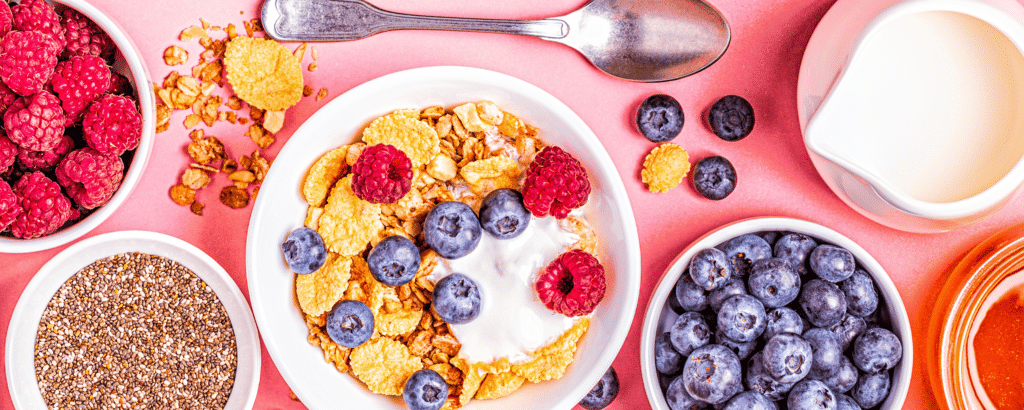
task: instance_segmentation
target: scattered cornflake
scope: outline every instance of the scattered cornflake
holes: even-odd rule
[[[179,41],[190,41],[197,38],[210,38],[207,32],[204,28],[195,26],[190,26],[181,32],[179,36]]]
[[[238,96],[251,105],[266,110],[282,110],[296,104],[302,96],[303,79],[299,62],[291,52],[282,45],[272,40],[237,37],[229,42],[224,58],[224,62],[229,82]]]
[[[323,266],[315,272],[305,275],[297,275],[295,285],[296,293],[299,305],[303,312],[312,316],[318,316],[330,310],[336,302],[340,300],[345,292],[351,275],[352,259],[333,253],[329,253]]]
[[[679,185],[690,170],[690,165],[687,152],[680,146],[670,143],[665,143],[653,149],[646,157],[644,161],[644,167],[641,172],[642,182],[647,184],[650,192],[659,193],[665,192]]]
[[[188,59],[188,52],[184,49],[178,46],[174,45],[166,49],[164,53],[164,60],[166,64],[170,66],[179,65],[186,63]]]

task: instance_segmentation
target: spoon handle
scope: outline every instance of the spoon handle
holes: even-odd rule
[[[548,39],[563,38],[568,32],[568,26],[565,22],[555,19],[536,20],[532,21],[421,16],[399,13],[383,10],[361,0],[265,0],[261,16],[267,33],[273,38],[284,41],[341,41],[361,39],[380,32],[401,29],[416,29],[472,31],[536,36]]]

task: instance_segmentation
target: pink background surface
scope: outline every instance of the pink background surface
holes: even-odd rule
[[[300,123],[330,99],[365,81],[399,70],[432,65],[459,65],[483,68],[509,74],[539,86],[567,104],[592,128],[609,152],[626,187],[637,221],[642,253],[642,288],[632,329],[614,364],[622,381],[620,395],[610,409],[649,408],[639,372],[640,329],[649,297],[670,261],[694,239],[724,224],[755,216],[788,216],[817,222],[845,234],[868,250],[891,275],[909,311],[917,355],[906,409],[936,408],[938,404],[929,387],[923,355],[930,308],[943,284],[946,271],[971,248],[1000,229],[1024,221],[1024,203],[1016,198],[995,216],[979,224],[949,233],[928,235],[903,233],[871,222],[843,204],[819,178],[803,146],[794,101],[800,59],[810,34],[833,0],[715,0],[734,31],[731,47],[722,59],[704,72],[681,80],[657,84],[632,83],[603,75],[572,49],[538,39],[486,34],[437,32],[392,32],[349,43],[318,44],[319,70],[305,73],[306,84],[329,89],[329,99],[318,102],[309,97],[288,111],[288,120],[268,153],[273,157]],[[229,181],[221,174],[197,198],[207,206],[201,218],[174,204],[166,193],[189,163],[184,149],[189,140],[182,123],[185,112],[173,115],[171,130],[157,135],[153,155],[140,184],[119,211],[87,236],[121,230],[148,230],[174,235],[197,246],[219,261],[246,294],[244,247],[251,206],[234,211],[218,203],[217,193]],[[640,136],[633,123],[636,107],[648,94],[666,93],[680,100],[688,120],[676,143],[687,149],[694,160],[713,154],[729,157],[739,172],[738,190],[721,202],[705,200],[686,184],[661,195],[647,192],[639,177],[642,159],[654,145]],[[158,0],[138,3],[119,0],[92,0],[132,35],[154,80],[159,81],[171,70],[161,61],[164,48],[176,43],[192,52],[189,68],[201,50],[197,44],[177,42],[178,32],[203,18],[215,26],[233,23],[242,31],[242,21],[258,16],[258,1]],[[531,19],[563,14],[581,6],[584,1],[516,0],[487,1],[455,0],[377,0],[376,5],[397,11],[476,17]],[[725,94],[744,95],[754,106],[758,121],[752,136],[733,144],[717,139],[701,120],[712,103]],[[63,247],[25,255],[0,254],[0,337],[6,334],[10,317],[21,293],[35,272]],[[264,349],[261,380],[256,409],[303,408],[289,397],[289,389]],[[255,147],[240,125],[220,123],[206,131],[224,141],[232,158],[251,153]],[[5,376],[0,386],[0,408],[12,408]]]

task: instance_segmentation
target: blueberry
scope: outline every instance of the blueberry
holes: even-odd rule
[[[783,383],[773,378],[768,372],[764,365],[763,351],[754,354],[748,362],[744,380],[748,389],[758,391],[771,400],[775,401],[784,399],[796,382]]]
[[[400,286],[409,282],[414,278],[420,266],[420,257],[419,250],[413,242],[403,236],[394,235],[386,238],[379,242],[370,252],[366,260],[371,273],[376,280],[390,286]]]
[[[671,410],[705,410],[709,407],[707,403],[697,399],[690,395],[685,387],[684,377],[680,375],[672,380],[666,389],[665,396],[667,402]]]
[[[763,394],[753,390],[749,390],[738,394],[732,398],[724,408],[724,410],[778,410],[778,409],[774,402],[765,397]]]
[[[867,325],[864,319],[851,315],[847,315],[841,322],[828,328],[833,332],[838,335],[841,341],[843,350],[846,351],[857,337],[867,329]]]
[[[764,366],[770,375],[776,380],[787,383],[794,383],[805,378],[809,372],[813,361],[813,354],[810,344],[797,334],[787,333],[781,333],[768,340],[763,351],[763,358]]]
[[[832,376],[820,380],[830,387],[835,393],[846,393],[854,386],[858,379],[858,372],[856,368],[848,358],[843,356],[841,360],[841,364],[839,370]]]
[[[846,315],[847,306],[845,296],[835,284],[818,279],[813,279],[803,285],[799,297],[799,303],[808,320],[816,327],[830,327],[842,321]]]
[[[692,258],[689,267],[690,276],[693,282],[705,290],[710,291],[718,288],[732,276],[732,267],[723,251],[715,248],[708,248],[700,251]]]
[[[735,278],[731,278],[723,283],[720,287],[710,292],[707,298],[708,304],[713,311],[718,312],[720,309],[723,302],[731,296],[742,294],[747,294],[746,287],[742,280]]]
[[[805,380],[796,384],[790,393],[787,399],[788,410],[836,410],[838,405],[837,399],[834,392],[822,382],[815,380]]]
[[[578,403],[583,407],[589,410],[595,410],[602,409],[609,405],[618,395],[620,386],[618,378],[614,368],[609,367],[607,371],[587,395]]]
[[[844,359],[841,341],[836,334],[827,329],[819,328],[813,328],[805,331],[802,337],[812,346],[813,358],[811,369],[808,375],[810,379],[821,380],[833,376],[840,370]]]
[[[837,410],[862,410],[859,404],[853,399],[845,394],[837,393]]]
[[[695,189],[703,196],[708,199],[715,200],[722,200],[734,191],[737,181],[737,174],[735,169],[731,163],[723,157],[719,156],[713,156],[702,159],[695,165],[692,176]]]
[[[763,333],[766,326],[767,319],[763,304],[756,298],[749,295],[742,294],[732,296],[723,303],[717,317],[717,327],[727,337],[738,342],[748,342],[754,340]]]
[[[888,372],[884,371],[875,373],[861,373],[856,384],[855,384],[848,394],[863,408],[872,408],[882,403],[888,395],[890,388],[891,381]]]
[[[758,341],[757,339],[746,342],[738,342],[731,339],[724,335],[720,328],[715,334],[715,343],[727,347],[737,354],[737,357],[742,361],[750,357],[756,349],[758,345]]]
[[[780,333],[789,333],[802,334],[804,328],[802,319],[797,312],[787,307],[780,307],[773,310],[767,314],[766,330],[763,334],[764,340],[769,340],[776,335]]]
[[[682,367],[682,362],[685,356],[680,354],[672,345],[670,332],[665,332],[658,335],[655,340],[655,362],[657,371],[662,374],[669,375],[673,375],[678,374]]]
[[[637,114],[637,126],[644,137],[653,142],[665,142],[674,139],[680,132],[684,124],[685,117],[681,107],[677,100],[670,96],[662,94],[656,94],[647,98],[640,104]]]
[[[770,246],[774,246],[778,239],[779,239],[786,233],[779,231],[764,231],[757,234],[762,237]]]
[[[299,274],[308,274],[314,272],[324,265],[326,261],[327,252],[323,238],[314,230],[306,227],[302,227],[292,231],[281,246],[285,260],[291,270]]]
[[[812,271],[819,277],[824,280],[834,283],[840,282],[851,276],[856,268],[856,264],[852,253],[846,249],[831,245],[823,244],[815,248],[810,254],[809,263]]]
[[[448,386],[443,377],[433,370],[427,369],[422,369],[413,373],[406,381],[402,394],[404,401],[410,410],[438,410],[444,405],[448,398]]]
[[[479,243],[481,235],[480,222],[470,206],[460,202],[443,202],[436,205],[428,214],[423,224],[424,239],[428,246],[442,257],[449,259],[456,259],[466,255],[473,251]]]
[[[801,284],[801,278],[791,260],[782,258],[769,258],[758,261],[754,265],[747,283],[749,292],[760,300],[766,307],[775,308],[787,305],[797,298],[800,292]]]
[[[875,289],[873,279],[863,270],[858,269],[847,279],[839,283],[840,288],[844,294],[847,302],[847,311],[852,315],[860,317],[870,316],[876,309],[880,300]]]
[[[464,324],[474,320],[481,312],[481,295],[477,283],[467,276],[459,273],[454,273],[443,278],[436,283],[433,292],[433,307],[438,316],[448,324]]]
[[[722,403],[743,390],[742,385],[742,371],[739,359],[734,352],[723,346],[713,344],[696,349],[691,353],[686,361],[682,375],[685,388],[692,397],[713,404]]]
[[[752,105],[745,99],[735,95],[728,95],[723,97],[713,104],[709,112],[709,123],[713,132],[720,138],[726,141],[738,141],[749,135],[753,129],[755,120]]]
[[[677,318],[670,328],[670,341],[675,350],[685,357],[689,355],[696,349],[706,345],[710,342],[711,332],[709,327],[703,316],[695,312],[687,312]]]
[[[760,260],[766,259],[772,257],[772,247],[761,237],[754,234],[745,234],[732,239],[719,246],[726,254],[733,267],[733,277],[746,277],[750,272],[754,263]]]
[[[806,235],[797,233],[793,233],[782,236],[774,245],[774,257],[789,259],[797,269],[798,273],[803,274],[806,269],[805,267],[810,254],[818,245],[814,239]]]
[[[678,280],[674,289],[676,301],[684,311],[697,312],[704,310],[708,307],[708,298],[706,292],[692,280],[689,274],[684,274]]]
[[[522,194],[518,191],[506,188],[501,188],[491,192],[483,199],[479,213],[480,223],[484,231],[500,239],[509,239],[517,237],[525,231],[531,221],[531,215],[524,205]]]
[[[374,330],[374,318],[373,313],[368,306],[361,302],[352,300],[346,300],[336,303],[326,318],[326,328],[328,335],[335,343],[348,348],[355,348],[370,339]]]
[[[892,332],[883,328],[870,328],[856,338],[853,344],[853,349],[851,353],[851,358],[854,364],[861,370],[867,372],[878,372],[891,369],[901,360],[903,351],[902,345],[898,337]]]

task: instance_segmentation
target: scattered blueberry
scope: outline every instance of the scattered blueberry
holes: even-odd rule
[[[863,318],[851,315],[847,315],[841,322],[829,328],[831,331],[839,336],[842,343],[842,348],[845,352],[857,337],[867,329],[867,324]]]
[[[740,393],[733,397],[724,408],[723,410],[779,410],[775,403],[767,398],[762,394],[753,390],[749,390]]]
[[[744,138],[750,134],[754,126],[755,120],[753,108],[747,100],[741,97],[734,95],[727,95],[713,104],[709,112],[709,123],[713,132],[720,138],[726,141],[738,141]]]
[[[898,337],[892,332],[883,328],[870,328],[856,338],[853,344],[851,359],[860,370],[867,372],[878,372],[891,369],[900,361],[903,352],[902,345]]]
[[[479,213],[480,224],[483,230],[500,239],[512,239],[523,233],[529,225],[531,218],[531,213],[524,207],[522,194],[514,189],[502,188],[491,192],[482,201]]]
[[[374,318],[373,313],[368,306],[361,302],[353,300],[346,300],[336,303],[326,318],[326,328],[328,335],[335,343],[348,348],[355,348],[370,339],[374,330]]]
[[[810,344],[797,334],[782,333],[775,336],[766,343],[763,352],[764,367],[775,380],[786,383],[793,383],[804,379],[809,372],[813,361],[813,354]]]
[[[428,246],[442,257],[449,259],[456,259],[466,255],[473,251],[479,243],[481,235],[480,222],[470,206],[460,202],[451,201],[437,204],[428,214],[423,224],[424,239]]]
[[[428,369],[422,369],[413,373],[406,381],[402,394],[404,401],[410,410],[438,410],[444,405],[448,398],[448,386],[443,377],[439,375],[436,371]]]
[[[726,254],[729,260],[733,265],[733,273],[734,277],[748,277],[754,263],[772,257],[772,248],[763,238],[755,234],[746,234],[734,238],[719,246]]]
[[[830,327],[842,321],[846,314],[847,307],[845,296],[835,284],[818,279],[813,279],[803,285],[799,297],[799,303],[808,320],[816,327]]]
[[[650,141],[659,143],[672,140],[680,133],[684,123],[685,117],[681,107],[677,100],[670,96],[662,94],[656,94],[647,98],[640,104],[637,114],[637,125],[642,135]]]
[[[836,395],[830,388],[820,381],[814,380],[805,380],[798,383],[794,386],[787,399],[788,410],[836,410],[838,405]]]
[[[589,410],[598,410],[607,407],[617,396],[619,392],[619,381],[614,368],[610,367],[607,371],[587,395],[578,403],[583,407]]]
[[[823,244],[815,248],[810,254],[809,263],[811,269],[816,275],[822,279],[833,283],[837,283],[846,279],[852,275],[855,269],[856,264],[852,253],[846,249],[831,245]]]
[[[731,163],[723,157],[719,156],[712,156],[700,160],[695,166],[693,172],[693,183],[697,191],[703,196],[708,199],[715,200],[719,200],[723,199],[733,192],[737,183],[737,174],[735,169]]]
[[[725,300],[734,295],[747,294],[746,286],[742,280],[737,278],[731,278],[726,281],[718,288],[708,293],[707,301],[710,308],[715,312],[719,312],[722,304]]]
[[[413,242],[403,236],[395,235],[386,238],[379,242],[370,252],[366,260],[369,269],[373,277],[380,282],[390,286],[400,286],[409,282],[414,278],[420,266],[420,257],[419,250]]]
[[[857,402],[849,396],[845,395],[846,394],[836,393],[838,403],[837,410],[863,410]]]
[[[843,356],[841,360],[841,364],[838,371],[832,376],[820,380],[837,393],[846,393],[854,386],[858,379],[858,370],[847,357]]]
[[[776,335],[780,333],[789,333],[802,334],[804,329],[803,320],[797,312],[787,307],[780,307],[773,310],[767,314],[767,319],[766,328],[762,338],[769,340]]]
[[[847,279],[839,283],[840,288],[844,294],[847,302],[847,309],[850,314],[860,317],[866,317],[871,315],[876,310],[879,300],[874,286],[874,282],[868,273],[858,269]]]
[[[433,307],[437,314],[448,324],[464,324],[473,320],[480,314],[481,306],[481,295],[477,283],[467,276],[459,273],[454,273],[443,278],[436,283],[433,292]]]
[[[732,267],[723,251],[715,248],[708,248],[700,251],[692,258],[689,267],[689,271],[692,281],[706,291],[710,291],[718,288],[732,276]]]
[[[801,279],[799,274],[791,260],[782,258],[767,258],[755,263],[748,280],[748,289],[751,294],[756,297],[767,307],[773,308],[782,307],[794,301],[799,296],[801,285]]]
[[[808,375],[810,379],[821,380],[833,376],[839,371],[845,359],[843,353],[841,341],[837,335],[827,329],[819,328],[813,328],[803,333],[802,337],[812,346],[813,358],[811,369]]]
[[[763,304],[755,297],[744,294],[730,296],[722,305],[717,317],[717,327],[727,337],[738,342],[748,342],[754,340],[763,333],[766,326],[767,319]]]
[[[709,404],[695,398],[688,393],[684,381],[684,377],[681,375],[672,380],[668,386],[665,393],[666,400],[671,410],[708,410]]]
[[[746,342],[738,342],[731,339],[724,335],[720,328],[715,334],[715,343],[727,347],[733,351],[741,361],[750,357],[754,352],[758,346],[758,340],[753,340]]]
[[[764,366],[763,351],[754,354],[748,362],[744,380],[748,389],[758,391],[771,400],[777,401],[785,398],[795,384],[795,382],[781,382],[772,377]]]
[[[798,273],[804,274],[806,265],[810,254],[818,245],[817,241],[806,235],[798,233],[792,233],[783,236],[774,244],[774,257],[789,259],[797,269]]]
[[[873,373],[861,373],[856,384],[848,393],[862,408],[872,408],[882,403],[888,395],[890,388],[891,381],[887,371]]]
[[[694,312],[688,312],[678,317],[669,329],[671,345],[684,357],[689,355],[696,349],[709,344],[712,333],[704,318],[701,314]]]
[[[306,227],[302,227],[292,231],[281,246],[285,260],[291,270],[299,274],[307,274],[317,271],[326,261],[327,252],[323,238],[314,230]]]
[[[674,375],[679,373],[682,367],[682,363],[686,356],[680,354],[672,345],[670,332],[664,332],[657,336],[655,342],[655,363],[657,371],[662,374],[669,375]]]
[[[692,397],[713,404],[722,403],[743,390],[742,385],[742,371],[739,359],[732,351],[721,345],[712,344],[694,350],[686,361],[682,376],[685,388]]]
[[[708,298],[706,292],[701,287],[696,284],[688,274],[684,274],[678,280],[675,287],[675,293],[676,301],[684,311],[695,312],[700,312],[708,307]]]

